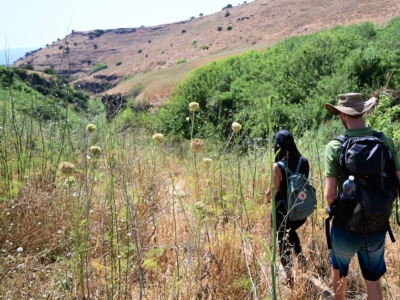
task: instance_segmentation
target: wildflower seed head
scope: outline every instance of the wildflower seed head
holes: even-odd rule
[[[200,153],[204,150],[205,146],[205,144],[203,140],[199,139],[195,138],[197,139],[192,140],[191,143],[191,150],[196,153]]]
[[[238,122],[233,122],[232,125],[232,130],[236,132],[240,131],[242,127]]]
[[[18,254],[19,253],[23,252],[23,248],[22,247],[18,247],[17,250]]]
[[[195,102],[191,102],[190,104],[189,102],[189,110],[195,112],[193,111],[197,111],[199,108],[199,103]]]
[[[155,142],[160,143],[162,142],[164,138],[163,134],[159,133],[155,133],[152,137],[152,138]]]
[[[212,161],[212,159],[210,158],[203,158],[203,160],[202,160],[204,164],[208,167],[211,165]]]
[[[93,124],[89,124],[86,126],[86,130],[89,132],[93,132],[97,129],[95,125]]]
[[[89,149],[90,154],[94,157],[95,157],[99,156],[101,152],[101,148],[97,146],[91,146]]]
[[[195,203],[195,206],[197,210],[203,210],[205,206],[204,202],[203,201],[199,201]]]
[[[76,168],[74,164],[69,162],[61,162],[59,166],[59,168],[64,175],[70,175],[74,173]]]
[[[69,176],[65,179],[65,183],[70,186],[75,183],[75,177],[71,176]]]
[[[186,121],[189,122],[190,120],[190,118],[188,117],[186,117]]]

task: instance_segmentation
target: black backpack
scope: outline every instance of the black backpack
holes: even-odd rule
[[[327,209],[329,216],[325,222],[325,226],[328,249],[332,249],[330,237],[329,222],[333,216],[345,220],[349,229],[364,235],[365,245],[367,249],[367,234],[373,232],[386,228],[392,241],[396,242],[390,227],[389,220],[391,213],[393,203],[398,194],[399,186],[393,155],[389,148],[383,142],[383,133],[373,131],[373,136],[357,137],[340,136],[334,139],[341,142],[340,147],[339,167],[345,179],[352,174],[357,185],[356,193],[353,201],[346,199],[342,199],[339,192],[336,196],[334,203]],[[398,204],[396,200],[396,215],[397,223],[400,227],[397,208]]]
[[[354,200],[344,199],[340,198],[340,193],[336,196],[337,216],[347,221],[347,224],[350,229],[356,232],[365,234],[377,231],[388,225],[392,209],[393,203],[397,196],[398,180],[396,174],[395,164],[392,153],[382,140],[384,134],[374,131],[373,136],[357,137],[340,136],[335,139],[341,142],[339,147],[340,151],[339,164],[340,170],[346,179],[349,175],[353,175],[357,188]]]

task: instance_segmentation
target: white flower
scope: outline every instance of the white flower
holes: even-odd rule
[[[60,234],[62,233],[62,230],[58,230],[57,233]]]
[[[22,263],[17,266],[17,267],[19,270],[23,269],[25,265]]]
[[[18,254],[19,253],[23,252],[23,248],[22,247],[18,247],[17,250]]]
[[[132,233],[130,232],[126,234],[130,237],[131,235],[132,237]]]

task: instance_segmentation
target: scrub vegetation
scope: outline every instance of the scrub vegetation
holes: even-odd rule
[[[379,96],[379,102],[368,116],[369,125],[392,136],[399,148],[400,144],[399,65],[400,19],[394,19],[384,28],[375,28],[371,23],[337,28],[312,35],[292,38],[263,51],[253,51],[212,63],[193,72],[177,86],[171,99],[160,108],[137,112],[128,107],[108,123],[101,99],[91,98],[80,90],[80,81],[67,82],[54,73],[46,74],[19,68],[0,68],[0,294],[6,299],[332,299],[329,258],[324,234],[325,204],[323,197],[324,176],[323,155],[325,143],[343,131],[338,119],[327,115],[323,106],[326,102],[335,103],[337,93],[359,91],[366,97],[373,95]],[[295,264],[294,287],[286,286],[281,279],[286,277],[276,254],[276,238],[271,227],[271,205],[265,202],[265,193],[271,181],[271,170],[274,159],[271,144],[273,133],[280,128],[291,129],[302,154],[310,160],[310,178],[318,194],[318,208],[299,231],[302,247],[310,261],[306,269]],[[382,280],[385,300],[400,298],[398,244],[387,242],[386,256],[389,268]],[[355,262],[351,267],[348,284],[349,297],[359,300],[365,292],[360,272]],[[393,224],[394,235],[400,235],[399,227]]]

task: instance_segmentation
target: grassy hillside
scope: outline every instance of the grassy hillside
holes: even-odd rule
[[[324,176],[323,155],[325,143],[342,131],[340,121],[323,116],[322,102],[333,101],[336,94],[346,89],[358,89],[366,94],[376,93],[380,101],[368,117],[368,124],[391,135],[399,145],[400,138],[398,122],[399,114],[398,33],[399,19],[394,19],[386,28],[376,28],[370,23],[327,31],[305,37],[289,39],[263,52],[253,51],[210,64],[191,73],[175,91],[173,100],[160,110],[136,113],[129,107],[110,122],[106,122],[104,109],[99,99],[89,99],[75,90],[80,81],[69,84],[56,75],[16,68],[0,68],[0,296],[11,299],[310,299],[333,299],[328,251],[324,237],[325,202],[323,198]],[[271,169],[274,159],[270,138],[280,126],[293,129],[300,152],[311,161],[310,180],[317,190],[318,202],[316,211],[299,231],[304,253],[311,260],[306,268],[294,261],[294,286],[284,284],[284,271],[280,265],[271,225],[271,204],[265,203],[265,192],[271,182]],[[387,242],[386,247],[388,270],[382,280],[385,299],[400,298],[398,245]],[[366,292],[356,262],[352,261],[348,285],[350,299],[360,299]],[[231,132],[232,121],[239,121],[243,128],[237,132]],[[199,110],[191,111],[188,104],[194,101],[199,103]],[[394,235],[400,235],[400,228],[393,223]]]
[[[379,1],[337,0],[322,2],[315,0],[280,1],[266,0],[257,0],[250,3],[237,5],[232,3],[234,7],[218,11],[213,14],[184,20],[178,20],[174,23],[154,26],[143,26],[139,28],[119,28],[115,29],[101,28],[83,32],[75,30],[65,37],[55,37],[54,41],[48,41],[48,46],[29,52],[14,64],[21,66],[31,63],[38,72],[55,65],[62,76],[73,80],[82,79],[80,89],[87,89],[97,94],[106,91],[110,93],[128,93],[131,87],[123,78],[135,75],[135,84],[142,81],[145,88],[142,98],[159,105],[160,99],[168,99],[170,89],[178,83],[190,71],[201,65],[206,65],[213,60],[218,60],[232,54],[242,53],[246,51],[264,49],[288,37],[308,35],[321,30],[369,21],[382,27],[392,18],[400,15],[400,3],[396,0]],[[105,62],[108,67],[89,75],[94,66]],[[176,63],[181,60],[186,60],[186,68],[175,69]],[[170,72],[171,76],[164,82],[164,75]],[[232,30],[226,30],[230,26]],[[174,76],[178,70],[178,76]],[[97,88],[93,88],[95,82]]]

